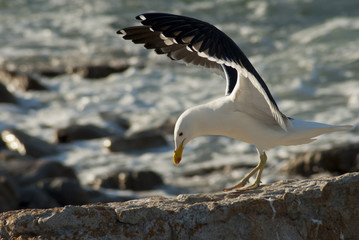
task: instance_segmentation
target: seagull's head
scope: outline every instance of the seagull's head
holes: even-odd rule
[[[189,109],[182,114],[178,119],[176,123],[174,131],[174,135],[175,149],[173,159],[174,162],[177,166],[179,164],[182,158],[182,155],[185,145],[200,134],[199,129],[198,112],[197,110],[192,108],[193,109]]]

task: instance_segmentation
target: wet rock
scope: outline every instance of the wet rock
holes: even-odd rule
[[[74,125],[59,129],[56,132],[56,138],[57,142],[61,143],[65,143],[74,141],[79,140],[93,139],[107,137],[112,135],[114,134],[110,131],[104,128],[103,128],[90,124],[86,125]]]
[[[297,174],[307,176],[324,172],[329,172],[337,175],[349,172],[359,171],[359,144],[350,144],[345,146],[340,146],[327,150],[312,151],[310,152],[299,154],[290,160],[283,170],[291,174]]]
[[[24,173],[19,179],[22,185],[23,184],[27,184],[36,183],[42,180],[47,179],[57,178],[60,177],[69,179],[73,179],[77,182],[77,177],[75,172],[72,168],[65,166],[62,164],[58,162],[39,160],[34,163],[28,168],[27,173]]]
[[[4,149],[0,151],[0,165],[1,163],[2,162],[6,164],[6,162],[17,161],[27,161],[32,162],[36,160],[30,156],[26,155],[21,155],[20,153],[6,149]]]
[[[35,90],[39,91],[40,90],[47,90],[47,88],[40,83],[38,79],[30,74],[27,73],[14,70],[2,69],[0,69],[0,80],[5,84],[9,84],[13,85],[16,89],[25,90],[23,91]]]
[[[165,119],[157,128],[158,130],[170,135],[173,135],[174,129],[177,119],[178,118],[172,117]]]
[[[104,65],[90,65],[78,67],[74,67],[69,69],[68,72],[77,74],[83,77],[84,78],[91,79],[95,79],[104,78],[108,76],[113,73],[119,73],[123,72],[128,69],[129,66],[125,64],[121,65],[114,66]]]
[[[4,84],[0,83],[0,103],[8,103],[17,104],[17,99],[13,94],[8,91],[6,86]]]
[[[130,124],[129,120],[123,117],[117,113],[113,112],[103,112],[99,113],[100,117],[104,120],[111,123],[115,124],[125,130],[127,130],[130,128]]]
[[[97,178],[94,183],[95,187],[109,188],[120,189],[128,189],[137,191],[144,190],[149,190],[154,189],[156,186],[164,184],[161,176],[154,172],[150,171],[121,171],[119,172],[111,173],[101,178]]]
[[[33,208],[42,209],[56,207],[60,207],[61,205],[52,197],[45,191],[34,185],[23,187],[20,190],[20,208]]]
[[[131,200],[139,198],[134,194],[121,194],[117,192],[115,193],[112,192],[108,193],[102,189],[101,191],[95,190],[88,190],[89,198],[89,203],[101,203],[118,202],[122,202]]]
[[[8,174],[13,177],[20,186],[25,186],[33,184],[45,179],[49,179],[57,177],[63,177],[77,179],[75,172],[72,168],[65,166],[58,162],[49,161],[41,160],[31,161],[15,160],[10,161],[0,161],[0,169],[1,169]]]
[[[126,152],[137,151],[146,149],[159,147],[168,145],[166,139],[161,131],[155,130],[146,130],[144,131],[138,132],[128,136],[124,137],[122,136],[109,138],[104,142],[104,146],[113,152]]]
[[[42,76],[46,77],[51,78],[61,75],[66,74],[66,70],[65,68],[60,66],[55,67],[51,67],[47,66],[49,67],[43,67],[37,70],[37,73]]]
[[[19,205],[19,190],[14,180],[4,172],[0,172],[0,212],[8,211],[17,209]]]
[[[74,178],[57,177],[57,178],[48,179],[38,182],[37,186],[41,189],[45,191],[54,199],[63,206],[68,205],[78,205],[85,204],[89,202],[89,195],[86,190],[82,188],[78,180]]]
[[[357,227],[359,223],[359,173],[351,173],[339,177],[301,180],[285,180],[269,185],[262,186],[255,190],[239,193],[220,193],[180,195],[175,198],[167,198],[159,197],[112,203],[93,204],[82,206],[70,206],[45,210],[37,209],[20,210],[7,212],[0,214],[0,238],[26,238],[35,237],[45,239],[80,239],[174,239],[261,239],[265,240],[280,239],[357,239]]]
[[[6,143],[7,147],[11,150],[19,152],[22,155],[29,155],[35,158],[51,155],[58,154],[57,150],[55,146],[45,141],[30,135],[22,131],[17,129],[10,128],[2,131],[1,136],[2,140]]]

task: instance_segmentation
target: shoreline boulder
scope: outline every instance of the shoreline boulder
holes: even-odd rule
[[[4,238],[79,239],[245,239],[271,239],[356,239],[359,222],[359,173],[351,173],[336,177],[300,180],[283,180],[270,185],[265,185],[251,191],[229,193],[185,194],[172,198],[157,197],[134,200],[121,203],[103,203],[78,206],[66,206],[62,208],[43,209],[31,209],[11,211],[0,214],[0,238]]]

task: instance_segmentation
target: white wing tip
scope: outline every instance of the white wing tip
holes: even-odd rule
[[[142,20],[144,20],[142,21],[146,20],[146,17],[143,15],[139,15],[138,17]]]

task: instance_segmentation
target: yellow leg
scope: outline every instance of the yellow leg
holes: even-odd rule
[[[266,163],[267,157],[264,151],[263,154],[260,155],[260,160],[258,164],[249,174],[245,176],[242,180],[232,187],[224,189],[224,191],[240,190],[240,191],[244,190],[248,190],[257,188],[260,184],[261,183],[260,179],[261,179],[262,172]],[[251,177],[258,171],[254,184],[247,187],[243,188],[249,181],[250,177]]]

